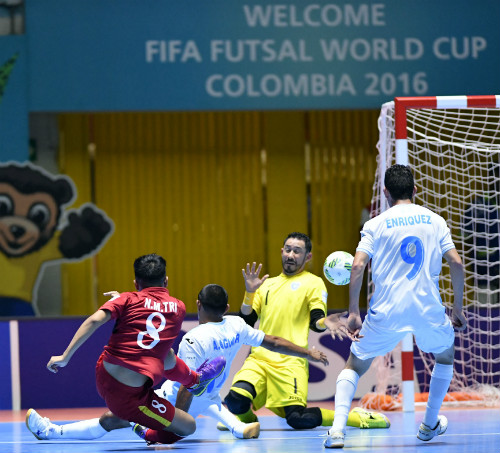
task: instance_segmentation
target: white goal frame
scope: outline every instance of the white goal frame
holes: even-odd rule
[[[464,96],[433,96],[411,97],[394,97],[394,105],[396,164],[408,165],[408,152],[407,109],[445,109],[476,108],[500,108],[500,95],[492,95]],[[415,410],[415,396],[413,352],[413,336],[410,332],[402,342],[401,366],[402,370],[402,390],[403,396],[402,405],[403,411],[410,412]],[[385,128],[387,123],[379,121],[381,148],[387,149],[384,142],[387,136]],[[386,153],[380,153],[379,170],[380,174],[384,175],[387,168]],[[382,197],[380,204],[380,212],[384,211],[388,208],[386,200]],[[383,188],[383,175],[379,181],[381,194]]]

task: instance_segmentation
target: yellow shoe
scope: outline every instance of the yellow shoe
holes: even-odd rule
[[[363,429],[386,428],[390,428],[390,422],[388,418],[384,415],[378,412],[372,411],[368,411],[359,407],[357,407],[352,410],[359,416],[360,420],[360,428]]]
[[[223,431],[229,431],[229,430],[223,423],[219,422],[218,421],[216,428],[218,429],[216,430]]]
[[[235,414],[236,416],[241,422],[246,423],[253,423],[258,422],[258,418],[255,414],[250,408],[246,413],[242,414]]]

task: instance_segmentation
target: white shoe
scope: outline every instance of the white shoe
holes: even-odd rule
[[[444,434],[446,431],[448,426],[448,422],[447,418],[443,415],[438,415],[438,421],[436,425],[433,429],[421,422],[417,436],[417,438],[423,441],[428,441],[436,436]]]
[[[324,442],[324,447],[327,448],[343,448],[344,446],[344,441],[345,435],[344,433],[340,431],[333,432],[327,431],[327,436]]]
[[[50,433],[55,431],[56,427],[55,425],[51,423],[49,418],[42,417],[33,409],[29,409],[26,415],[26,426],[38,440],[47,440]]]
[[[249,423],[244,427],[243,432],[243,438],[245,439],[258,438],[260,433],[260,423],[258,422],[252,422],[254,423]]]

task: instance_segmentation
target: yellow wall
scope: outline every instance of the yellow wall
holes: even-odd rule
[[[264,271],[274,275],[280,271],[280,249],[284,237],[291,231],[310,232],[313,243],[313,262],[310,269],[321,275],[324,258],[333,250],[354,250],[359,236],[359,219],[361,208],[369,202],[375,169],[376,120],[378,111],[364,112],[245,112],[144,113],[61,114],[60,119],[61,146],[60,153],[61,172],[73,178],[79,192],[74,208],[91,200],[112,219],[115,225],[115,233],[94,260],[63,265],[63,314],[89,314],[105,301],[102,292],[114,289],[121,291],[133,290],[133,259],[142,254],[156,252],[166,257],[170,292],[185,302],[189,312],[194,312],[197,293],[203,285],[215,282],[227,287],[233,311],[238,308],[244,288],[240,269],[249,261],[264,262]],[[329,308],[345,308],[348,299],[338,296],[344,289],[328,285],[330,293]],[[95,143],[95,157],[93,167],[89,151],[89,143]],[[96,172],[92,189],[92,167]],[[312,201],[308,208],[308,193]]]

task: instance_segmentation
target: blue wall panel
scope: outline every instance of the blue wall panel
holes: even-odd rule
[[[10,353],[9,326],[9,322],[0,322],[0,388],[2,389],[0,392],[0,410],[7,409],[11,409],[12,398],[11,395],[11,376]]]
[[[46,366],[51,356],[62,354],[74,334],[85,318],[67,318],[69,319],[39,320],[19,320],[20,351],[21,363],[21,405],[24,410],[30,407],[43,408],[89,407],[104,407],[104,402],[99,396],[95,387],[95,365],[103,347],[107,342],[114,324],[110,322],[100,327],[74,355],[68,365],[55,374],[47,370]]]

